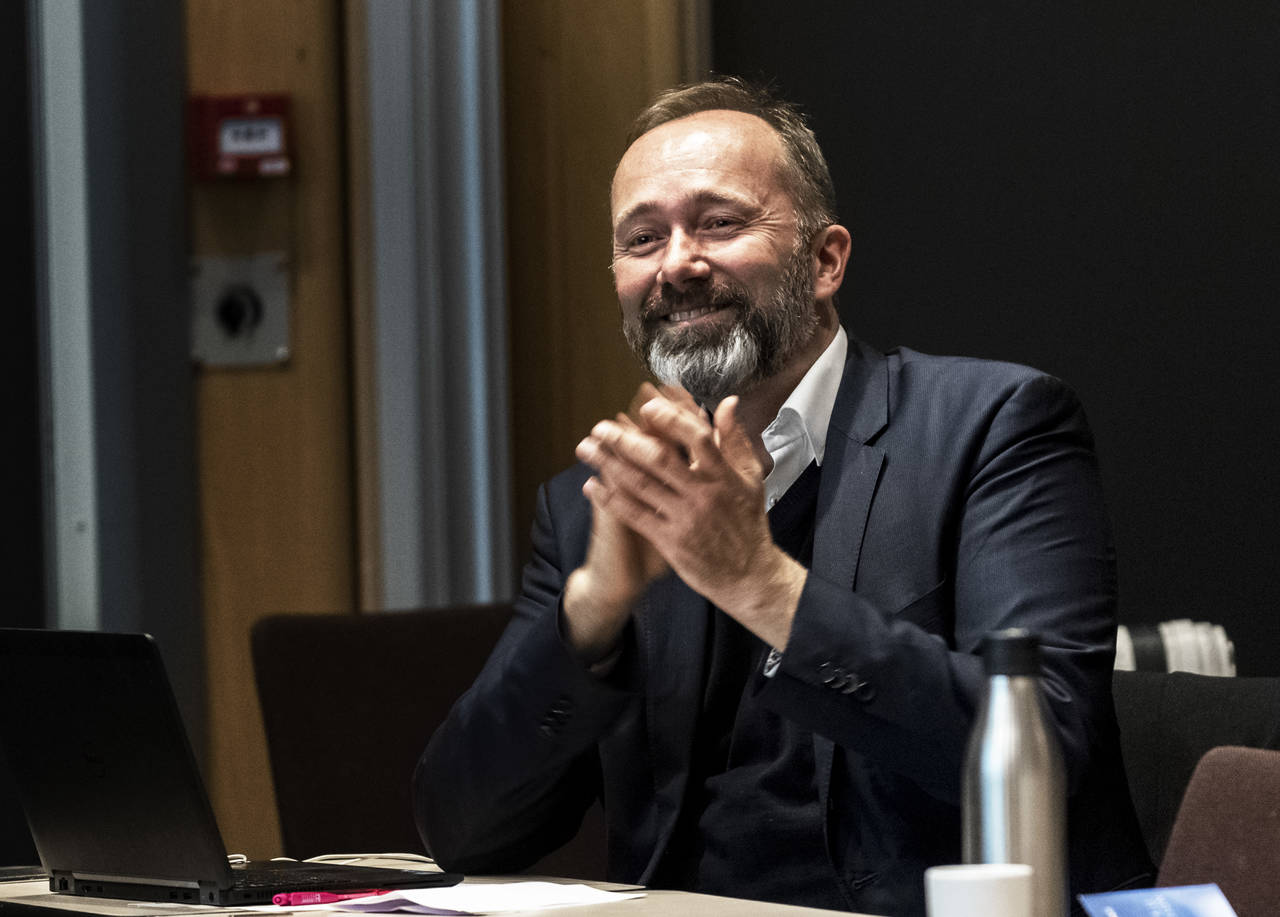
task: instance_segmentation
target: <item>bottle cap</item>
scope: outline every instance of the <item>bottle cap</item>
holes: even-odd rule
[[[988,633],[983,640],[982,648],[985,670],[988,675],[1039,675],[1039,640],[1033,632],[1019,628],[1012,628]]]

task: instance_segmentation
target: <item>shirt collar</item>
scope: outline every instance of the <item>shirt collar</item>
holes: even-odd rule
[[[762,434],[763,444],[773,460],[773,466],[765,480],[765,505],[770,510],[813,461],[822,464],[830,418],[842,377],[847,349],[847,335],[840,327],[835,337],[787,398],[777,415]]]
[[[773,455],[774,443],[789,442],[799,434],[806,439],[806,460],[815,460],[820,466],[823,460],[830,418],[843,374],[848,348],[847,334],[840,325],[832,341],[806,373],[784,402],[777,415],[763,433],[766,449]]]

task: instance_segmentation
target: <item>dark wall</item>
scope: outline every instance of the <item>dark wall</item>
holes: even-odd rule
[[[3,544],[5,561],[0,579],[0,624],[11,626],[38,626],[43,622],[45,601],[42,484],[37,321],[36,260],[33,236],[34,218],[32,186],[31,104],[27,46],[27,6],[23,3],[0,4],[0,123],[5,125],[5,142],[0,144],[0,235],[5,241],[7,323],[4,334],[0,336],[0,388],[5,394],[5,466],[10,469],[5,501],[7,522]]]
[[[6,395],[5,465],[8,469],[3,571],[0,575],[0,626],[38,626],[43,623],[45,602],[41,453],[37,320],[36,267],[33,232],[31,100],[28,73],[27,8],[25,3],[0,4],[0,123],[6,124],[6,142],[0,145],[0,236],[5,239],[8,269],[8,325],[0,340],[0,388]],[[0,864],[35,864],[38,858],[4,758],[0,753]]]
[[[1235,643],[1241,674],[1280,674],[1280,540],[1275,533],[1280,507],[1280,374],[1276,354],[1280,327],[1280,7],[1274,3],[1192,3],[1176,0],[1106,3],[802,0],[714,0],[715,70],[774,80],[782,94],[806,106],[831,163],[843,220],[854,236],[854,255],[840,306],[849,329],[875,344],[1002,358],[1035,365],[1068,379],[1082,395],[1095,429],[1116,532],[1124,624],[1151,623],[1181,616],[1222,623]]]

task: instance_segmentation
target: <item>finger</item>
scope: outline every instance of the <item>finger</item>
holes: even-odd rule
[[[642,409],[648,401],[660,400],[664,404],[673,405],[695,417],[705,417],[704,413],[687,391],[679,386],[666,383],[656,389],[650,385],[646,390],[643,386],[638,396],[646,391],[652,395],[646,402],[633,402],[633,414],[645,428],[647,432],[655,433],[659,432],[648,427],[644,417]],[[686,465],[691,461],[687,447],[680,443],[679,449],[680,457]]]
[[[598,463],[603,457],[603,448],[601,443],[593,437],[589,435],[578,443],[575,449],[575,456],[584,463],[598,469]]]
[[[703,410],[688,391],[677,385],[665,383],[658,390],[662,396],[668,400],[697,414],[702,414]]]
[[[595,508],[633,531],[657,547],[664,539],[666,521],[661,511],[637,499],[626,491],[613,487],[597,476],[588,479],[583,488],[584,493]]]
[[[591,436],[578,445],[578,457],[594,468],[598,479],[611,492],[625,492],[632,501],[664,514],[674,512],[685,499],[663,480],[597,441]],[[687,474],[687,467],[682,473]]]
[[[636,422],[639,417],[640,409],[643,404],[656,397],[660,397],[660,391],[650,382],[646,381],[641,384],[629,403],[626,413],[632,421]]]
[[[760,473],[761,465],[753,443],[738,415],[738,396],[729,396],[718,404],[713,420],[716,442],[725,461],[740,472],[754,476]]]
[[[696,414],[663,398],[649,402],[642,407],[641,415],[652,432],[677,444],[687,451],[692,466],[699,469],[713,469],[723,462],[714,440],[713,429],[706,416],[699,410]]]
[[[579,460],[595,469],[597,473],[603,473],[611,462],[619,461],[620,457],[614,454],[608,445],[598,437],[593,434],[589,434],[575,446],[575,455]],[[629,421],[625,429],[637,429]],[[618,426],[623,426],[620,420]]]
[[[593,458],[582,460],[597,466],[613,457],[621,460],[667,486],[679,490],[686,486],[690,478],[689,463],[678,444],[656,435],[610,421],[599,421],[583,443],[589,450],[594,447]]]

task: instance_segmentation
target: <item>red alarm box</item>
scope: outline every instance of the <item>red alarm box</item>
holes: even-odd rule
[[[197,179],[236,177],[281,177],[290,175],[292,164],[289,145],[289,96],[281,94],[226,96],[192,96],[188,104],[188,153],[193,175]]]

